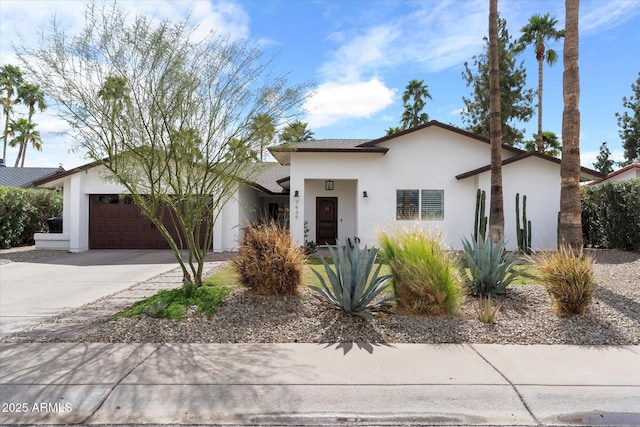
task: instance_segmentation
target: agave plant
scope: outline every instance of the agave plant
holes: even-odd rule
[[[504,293],[506,288],[513,280],[519,276],[519,273],[513,270],[515,263],[515,258],[514,254],[505,252],[505,242],[503,241],[494,244],[490,236],[484,237],[480,236],[470,242],[465,238],[463,241],[466,263],[469,270],[467,279],[467,285],[472,295],[480,295],[486,297],[495,297]]]
[[[358,245],[352,248],[347,245],[346,247],[339,246],[335,248],[329,247],[335,270],[323,259],[322,260],[329,282],[329,287],[323,276],[314,269],[313,270],[322,285],[310,287],[320,293],[331,307],[342,310],[350,314],[367,318],[373,318],[368,310],[397,299],[391,296],[374,302],[375,298],[388,286],[384,283],[392,276],[388,275],[379,276],[381,265],[377,267],[371,276],[378,251],[376,248],[370,248],[366,246],[361,250]]]

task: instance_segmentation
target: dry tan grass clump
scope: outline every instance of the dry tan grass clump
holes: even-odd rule
[[[240,283],[258,294],[265,295],[283,296],[296,294],[302,281],[305,258],[303,249],[292,242],[288,230],[272,222],[272,223],[247,227],[243,241],[238,251],[238,256],[234,259],[233,264],[240,277]]]
[[[584,313],[592,299],[595,284],[593,259],[584,255],[582,250],[577,252],[563,245],[558,251],[546,252],[536,256],[533,261],[539,273],[539,278],[549,293],[558,315],[562,317],[571,315]]]

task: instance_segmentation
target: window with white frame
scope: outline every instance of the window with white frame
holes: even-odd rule
[[[397,190],[396,209],[396,220],[411,220],[434,221],[444,219],[444,190],[432,189],[424,189],[420,190],[414,189],[403,189]]]

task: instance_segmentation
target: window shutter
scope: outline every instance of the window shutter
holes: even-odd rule
[[[421,190],[421,220],[444,220],[444,190]]]

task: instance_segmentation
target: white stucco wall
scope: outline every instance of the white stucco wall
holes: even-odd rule
[[[473,234],[476,192],[479,187],[487,191],[487,216],[489,212],[489,172],[457,181],[456,176],[490,164],[490,144],[433,126],[379,144],[390,149],[385,155],[374,153],[315,153],[291,152],[291,229],[293,238],[301,244],[304,240],[303,231],[305,218],[309,221],[311,237],[315,238],[315,197],[329,195],[324,189],[324,179],[334,179],[337,188],[341,180],[352,180],[355,186],[340,196],[339,205],[355,190],[352,200],[354,212],[353,234],[369,245],[376,244],[380,229],[390,232],[396,229],[419,227],[441,237],[447,246],[454,249],[462,249],[462,238]],[[515,192],[528,196],[527,212],[533,227],[533,247],[542,249],[555,246],[557,209],[559,205],[559,164],[536,158],[530,158],[507,166],[503,169],[503,182],[505,194],[505,224],[506,236],[512,249],[517,247],[515,236]],[[439,221],[396,221],[396,193],[397,189],[433,189],[444,190],[444,219]],[[503,158],[512,157],[514,153],[503,149]],[[367,191],[368,198],[362,198],[362,191]],[[293,196],[297,189],[300,195],[299,199]],[[338,214],[343,218],[348,216],[344,211]]]
[[[84,171],[80,171],[74,174],[48,183],[46,187],[55,188],[63,187],[63,235],[68,237],[68,247],[71,252],[82,252],[89,249],[89,194],[124,194],[128,193],[123,186],[105,181],[103,167],[95,167]],[[237,248],[241,209],[238,201],[243,197],[250,201],[255,199],[255,190],[249,189],[241,195],[238,191],[234,196],[223,208],[217,222],[214,226],[213,251],[233,250]],[[45,248],[51,239],[51,235],[41,239],[40,247]]]
[[[607,179],[606,181],[618,181],[630,179],[640,178],[640,167],[630,167],[630,168],[619,173]],[[636,166],[638,165],[637,163]]]
[[[505,238],[508,250],[517,250],[515,203],[516,193],[520,193],[520,218],[522,223],[522,214],[523,196],[527,195],[527,220],[531,221],[532,233],[532,249],[537,250],[555,249],[557,245],[557,217],[560,207],[560,165],[552,162],[535,157],[530,157],[520,161],[506,165],[502,168],[503,180],[503,206],[505,222]],[[490,208],[490,172],[486,172],[480,175],[479,182],[480,188],[486,191],[486,215],[489,216]]]

